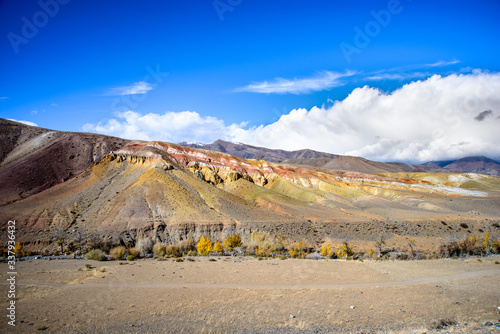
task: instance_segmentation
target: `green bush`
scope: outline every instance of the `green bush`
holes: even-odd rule
[[[106,255],[102,250],[98,249],[91,249],[85,256],[85,258],[89,260],[104,261],[106,260]]]

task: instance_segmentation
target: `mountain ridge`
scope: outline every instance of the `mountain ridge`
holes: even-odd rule
[[[279,162],[313,166],[331,169],[346,170],[354,170],[359,172],[372,173],[403,172],[467,172],[482,173],[488,175],[500,175],[500,163],[487,157],[473,156],[453,160],[431,161],[421,164],[411,164],[400,162],[379,162],[366,159],[362,157],[349,156],[333,154],[306,149],[291,151],[261,147],[240,143],[232,143],[220,139],[210,144],[191,143],[183,142],[178,144],[187,147],[199,148],[226,153],[243,158],[250,159],[260,159],[275,162]]]

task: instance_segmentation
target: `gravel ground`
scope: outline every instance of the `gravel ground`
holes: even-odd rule
[[[332,260],[259,260],[252,258],[216,258],[197,257],[192,261],[178,262],[147,259],[131,262],[103,262],[72,260],[31,260],[17,263],[16,292],[16,327],[0,325],[1,333],[196,333],[290,333],[500,333],[500,272],[499,257],[482,258],[409,261],[364,262]],[[1,309],[5,310],[8,305],[8,284],[2,283],[1,288]],[[1,283],[7,280],[7,264],[0,263]],[[84,264],[90,264],[93,268],[87,269]]]

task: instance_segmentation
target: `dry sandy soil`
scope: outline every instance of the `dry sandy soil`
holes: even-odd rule
[[[410,261],[364,261],[271,259],[260,261],[254,258],[199,257],[180,263],[171,261],[141,260],[130,262],[103,262],[76,260],[35,260],[16,263],[17,277],[16,327],[11,328],[3,314],[0,332],[5,333],[226,333],[406,333],[500,333],[500,270],[499,257]],[[7,305],[7,264],[0,263],[1,308],[5,314]],[[457,323],[442,329],[436,329],[440,323],[447,320]],[[89,264],[94,268],[86,269],[85,264]]]

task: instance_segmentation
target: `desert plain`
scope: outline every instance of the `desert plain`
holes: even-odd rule
[[[38,260],[16,262],[16,327],[9,326],[4,315],[0,332],[5,333],[266,333],[500,333],[500,257],[401,261],[363,261],[291,259],[259,259],[252,257],[212,257],[185,258],[184,261],[144,259],[134,261]],[[8,270],[6,263],[0,263],[1,308],[5,314],[8,306],[6,278]]]

